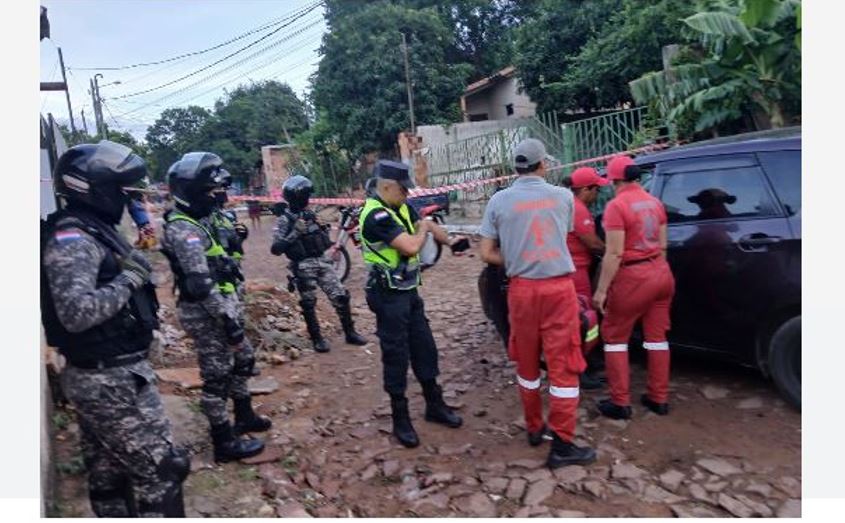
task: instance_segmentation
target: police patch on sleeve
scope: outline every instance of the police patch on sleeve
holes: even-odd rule
[[[381,221],[387,218],[390,216],[388,212],[384,210],[380,210],[382,211],[377,211],[374,215],[374,219],[377,221]]]
[[[81,239],[82,237],[81,233],[74,231],[59,231],[55,233],[55,239],[62,243],[73,241]]]

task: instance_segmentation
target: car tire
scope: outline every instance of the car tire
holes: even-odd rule
[[[775,331],[770,340],[768,360],[770,373],[777,387],[786,401],[800,411],[801,407],[801,316],[796,316],[786,321]]]

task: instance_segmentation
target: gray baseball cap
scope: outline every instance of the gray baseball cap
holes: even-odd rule
[[[546,158],[546,150],[544,145],[540,140],[532,138],[528,138],[519,143],[516,147],[514,153],[514,165],[518,168],[525,168],[535,164]]]

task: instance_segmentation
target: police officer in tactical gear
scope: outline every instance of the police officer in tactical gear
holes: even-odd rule
[[[68,361],[61,378],[64,392],[78,414],[83,457],[88,473],[88,489],[93,511],[99,517],[185,517],[181,484],[191,470],[187,451],[174,446],[170,423],[165,416],[152,369],[147,358],[153,330],[158,327],[157,316],[158,303],[150,279],[151,265],[116,229],[129,200],[125,187],[138,183],[147,175],[144,161],[127,147],[109,141],[73,146],[60,157],[54,173],[57,194],[64,198],[66,207],[50,215],[42,225],[41,301],[42,319],[48,343],[58,349]]]
[[[416,447],[420,442],[411,422],[406,395],[408,363],[422,386],[426,404],[425,420],[455,428],[460,427],[463,421],[443,400],[441,388],[435,380],[439,373],[437,348],[424,312],[424,304],[417,291],[420,281],[420,265],[418,255],[430,231],[438,242],[449,245],[455,254],[470,247],[466,238],[451,240],[444,230],[429,220],[421,220],[415,210],[406,203],[409,189],[414,187],[408,167],[403,163],[381,160],[375,165],[376,195],[366,199],[360,218],[364,259],[370,270],[366,291],[368,306],[376,314],[378,335],[382,352],[384,390],[390,395],[394,435],[405,447]]]
[[[202,383],[201,407],[210,424],[215,461],[223,462],[245,458],[260,453],[265,446],[260,439],[240,439],[239,434],[269,430],[271,423],[269,419],[257,416],[253,410],[246,380],[253,374],[255,360],[251,345],[245,341],[243,317],[236,289],[242,277],[237,262],[229,256],[207,220],[218,205],[215,194],[223,190],[222,160],[216,155],[208,152],[192,152],[185,155],[168,170],[168,180],[175,207],[165,214],[163,251],[170,262],[178,292],[178,310],[180,322],[186,332],[193,338],[198,357]],[[235,424],[234,430],[227,414],[227,401],[230,396],[234,401]]]
[[[367,340],[355,331],[350,304],[350,295],[340,282],[331,262],[323,253],[332,245],[325,226],[318,223],[314,212],[307,208],[313,189],[313,183],[305,176],[297,175],[288,179],[283,186],[283,195],[288,205],[286,209],[281,209],[271,248],[271,254],[278,255],[285,254],[291,262],[289,268],[301,297],[300,302],[309,335],[317,352],[328,352],[330,347],[321,334],[315,307],[317,298],[316,293],[318,285],[327,294],[340,319],[347,343],[362,346],[367,344]]]

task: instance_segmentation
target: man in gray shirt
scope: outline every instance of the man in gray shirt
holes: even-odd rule
[[[577,299],[571,276],[575,268],[566,244],[567,233],[573,229],[573,195],[568,189],[557,187],[546,182],[545,147],[538,139],[526,139],[516,146],[514,166],[520,175],[510,188],[495,194],[487,205],[481,227],[481,257],[484,262],[504,266],[509,279],[508,298],[510,333],[508,356],[517,363],[517,379],[524,410],[529,443],[533,446],[541,444],[544,436],[551,428],[552,443],[547,462],[549,468],[593,462],[596,457],[594,449],[573,445],[579,397],[579,375],[587,367],[580,349],[580,326]],[[550,409],[547,427],[544,421],[540,390],[540,356],[542,350],[548,367]]]

